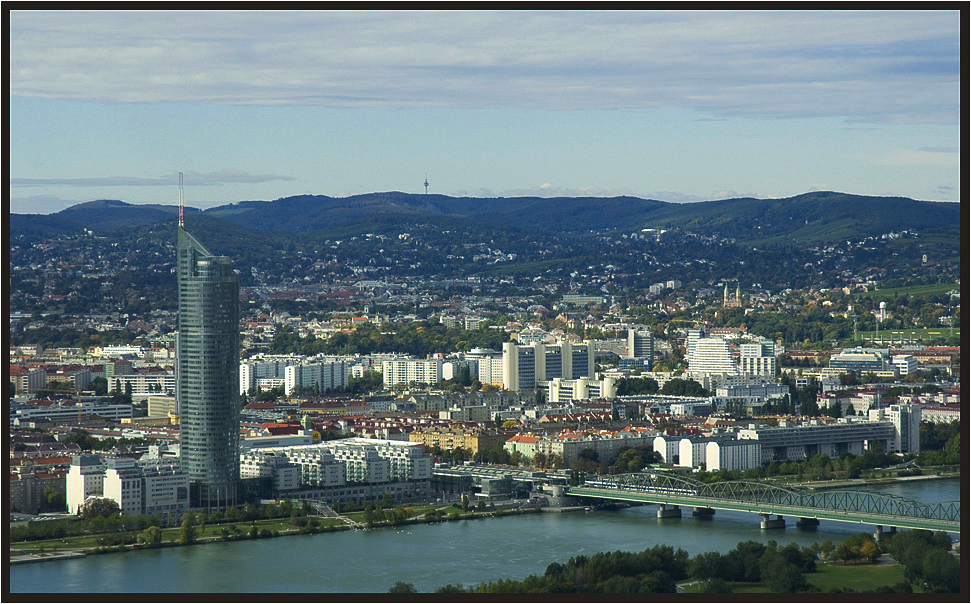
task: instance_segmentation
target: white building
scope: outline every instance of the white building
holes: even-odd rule
[[[112,345],[102,347],[95,350],[95,353],[103,358],[119,358],[131,355],[141,358],[145,356],[145,352],[143,348],[138,346]]]
[[[745,406],[760,406],[770,400],[780,399],[789,394],[789,389],[785,384],[774,383],[756,383],[723,385],[716,387],[714,402],[719,410],[724,410],[728,402],[739,402]]]
[[[503,384],[503,359],[501,355],[482,357],[477,360],[477,378],[481,384],[488,384],[500,386]]]
[[[397,358],[392,360],[384,361],[382,367],[384,385],[389,388],[398,385],[407,385],[413,382],[430,385],[438,384],[443,378],[443,360],[439,358],[427,359],[405,358]]]
[[[248,393],[251,388],[258,388],[258,381],[262,378],[277,378],[283,381],[285,377],[287,367],[300,364],[305,361],[306,357],[289,355],[283,356],[261,357],[241,363],[239,368],[240,384],[240,394]]]
[[[897,371],[898,375],[902,377],[912,373],[916,373],[918,369],[918,365],[916,359],[911,355],[896,355],[890,358],[892,365]]]
[[[583,400],[605,398],[614,398],[616,394],[616,378],[606,377],[600,380],[581,378],[570,380],[555,378],[547,383],[548,395],[547,399],[549,403],[560,402],[568,402],[574,400]]]
[[[104,493],[104,478],[105,464],[99,455],[82,454],[73,456],[72,462],[66,478],[66,498],[68,513],[77,514],[81,505],[90,497],[102,497]]]
[[[888,445],[888,449],[899,453],[920,452],[919,427],[921,419],[921,404],[894,404],[889,407],[869,410],[868,416],[871,421],[882,421],[889,422],[893,427],[893,435]]]
[[[581,344],[575,345],[568,341],[564,341],[548,345],[538,342],[528,346],[519,346],[511,341],[503,344],[503,387],[509,391],[534,390],[544,382],[557,378],[570,380],[585,377],[593,377],[595,354],[592,341],[588,340]]]
[[[889,449],[893,446],[895,435],[895,426],[889,421],[856,421],[846,418],[842,418],[835,423],[825,425],[817,420],[797,426],[782,422],[777,426],[766,426],[745,428],[738,431],[738,438],[757,440],[761,445],[762,463],[797,461],[808,460],[821,453],[834,459],[845,453],[862,455],[871,443],[880,443]]]
[[[141,474],[134,459],[121,457],[123,458],[109,458],[105,460],[106,468],[104,474],[104,497],[115,501],[119,506],[119,510],[122,515],[138,515],[142,513],[143,497]]]
[[[740,345],[739,349],[740,353],[740,373],[744,374],[774,378],[776,374],[777,364],[775,354],[775,348],[774,343],[766,341],[754,343],[747,343]]]
[[[188,489],[189,483],[188,476],[182,472],[177,459],[155,459],[144,462],[122,457],[102,459],[99,455],[76,455],[67,476],[68,512],[75,513],[88,497],[103,497],[117,502],[123,515],[157,514],[181,514],[189,509]]]
[[[661,456],[663,463],[670,464],[676,464],[679,460],[679,449],[680,441],[682,437],[676,436],[659,435],[654,438],[653,443],[653,450]]]
[[[320,393],[347,388],[349,380],[349,372],[348,363],[341,361],[326,361],[313,363],[290,365],[284,368],[284,389],[290,395],[298,385],[301,389],[318,388]]]
[[[428,496],[433,458],[424,453],[423,444],[415,442],[358,438],[351,438],[300,446],[251,449],[241,455],[241,477],[271,477],[275,490],[282,496],[322,498],[333,502],[368,499],[380,496],[387,492],[397,497]]]
[[[706,462],[706,450],[707,444],[711,441],[710,437],[698,435],[699,436],[691,436],[681,437],[678,443],[678,447],[679,465],[694,468],[701,468]]]
[[[55,421],[76,418],[79,414],[79,409],[74,400],[65,400],[47,406],[35,405],[19,405],[10,407],[10,417],[11,425],[18,425],[24,422],[38,419],[47,418]],[[128,403],[112,403],[108,400],[98,398],[82,397],[81,412],[86,415],[96,414],[106,419],[116,421],[133,417],[133,406]]]
[[[686,346],[686,350],[690,365],[690,359],[695,350],[696,343],[706,335],[703,327],[687,329]]]
[[[729,439],[720,439],[707,442],[705,446],[705,462],[707,471],[730,470],[744,470],[759,467],[761,463],[761,445],[758,441]]]
[[[737,369],[733,360],[731,346],[728,340],[720,338],[711,337],[698,339],[694,344],[693,350],[688,357],[689,371],[692,375],[701,374],[713,374],[736,375]]]

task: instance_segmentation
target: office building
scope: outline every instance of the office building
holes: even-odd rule
[[[837,369],[844,373],[850,373],[859,374],[865,372],[877,372],[887,370],[889,366],[889,357],[887,349],[854,348],[842,350],[839,354],[830,358],[829,365],[830,369]]]
[[[349,368],[347,362],[334,360],[328,361],[290,365],[284,368],[284,385],[286,394],[293,394],[295,388],[299,387],[303,390],[314,389],[320,393],[347,388],[349,380]]]
[[[68,513],[77,514],[81,506],[90,497],[102,497],[104,493],[104,478],[105,464],[99,455],[88,454],[74,455],[66,480],[66,500]]]
[[[918,365],[914,356],[910,355],[896,355],[891,358],[891,362],[900,377],[903,377],[909,374],[916,373],[918,369]]]
[[[614,398],[616,394],[616,378],[606,377],[599,380],[588,378],[580,378],[573,380],[558,378],[553,378],[546,383],[548,388],[547,401],[551,403],[604,398]]]
[[[920,452],[919,428],[922,414],[921,404],[892,404],[885,408],[868,409],[868,418],[872,421],[881,421],[890,423],[893,427],[893,433],[887,444],[887,449],[899,453]]]
[[[547,345],[537,341],[529,346],[520,346],[512,342],[503,343],[503,385],[505,389],[512,391],[533,390],[556,378],[571,380],[587,377],[594,378],[594,363],[595,355],[592,341],[586,341],[582,344],[575,345],[567,341]]]
[[[700,338],[695,341],[688,358],[689,370],[691,374],[714,374],[735,375],[737,370],[732,357],[731,345],[728,340],[713,337],[709,338]]]
[[[177,247],[178,309],[176,348],[177,408],[181,417],[180,437],[182,470],[189,477],[191,507],[219,508],[237,505],[239,484],[239,314],[239,284],[228,257],[214,255],[184,229],[180,218]]]
[[[739,346],[740,358],[740,373],[744,375],[750,375],[774,378],[776,374],[777,368],[774,343],[766,341],[752,343],[744,343]]]
[[[397,358],[382,363],[383,382],[385,386],[389,388],[399,385],[419,384],[434,385],[442,381],[443,377],[443,362],[442,358],[427,359],[405,358]]]
[[[891,421],[849,421],[841,418],[837,423],[823,424],[815,420],[807,424],[795,426],[782,422],[776,427],[767,426],[746,428],[738,431],[739,440],[747,439],[756,440],[761,444],[762,465],[773,462],[800,461],[807,460],[822,452],[831,458],[836,458],[845,453],[862,455],[871,444],[881,446],[886,450],[893,450],[896,429]]]
[[[646,361],[645,365],[649,368],[653,367],[654,345],[654,340],[652,332],[648,330],[641,330],[629,329],[627,340],[627,358],[636,359],[643,359]]]
[[[87,498],[98,497],[114,500],[119,506],[120,514],[135,516],[143,514],[180,515],[189,509],[189,479],[181,470],[179,463],[160,459],[141,461],[125,457],[111,457],[102,459],[100,455],[79,455],[74,457],[67,478],[68,511],[75,514]]]

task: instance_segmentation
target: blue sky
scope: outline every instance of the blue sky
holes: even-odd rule
[[[959,11],[672,12],[317,11],[275,12],[85,12],[11,11],[9,32],[10,212],[50,213],[87,200],[107,198],[136,203],[176,203],[179,170],[185,173],[186,204],[203,208],[238,201],[311,193],[335,196],[390,190],[421,192],[427,172],[430,192],[452,195],[629,195],[671,201],[695,201],[739,196],[786,197],[817,189],[960,202],[960,15]]]

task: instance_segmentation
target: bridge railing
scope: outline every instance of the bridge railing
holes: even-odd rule
[[[780,485],[772,482],[755,480],[703,483],[688,477],[665,473],[637,473],[631,474],[597,476],[585,482],[585,486],[594,486],[624,491],[695,496],[699,498],[737,502],[780,505],[901,517],[960,522],[960,502],[924,503],[891,495],[855,490],[845,490],[817,491]]]

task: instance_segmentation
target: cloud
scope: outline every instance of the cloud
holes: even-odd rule
[[[234,104],[283,105],[560,109],[679,107],[699,110],[711,116],[782,117],[841,116],[855,121],[958,124],[960,117],[960,11],[761,11],[757,12],[559,11],[394,11],[91,12],[12,11],[8,30],[10,95],[110,102],[180,101]]]
[[[108,177],[73,178],[11,178],[8,183],[12,187],[56,186],[91,187],[111,187],[124,186],[128,187],[159,186],[171,187],[178,182],[178,174],[153,177],[134,177],[130,176]],[[241,183],[252,184],[278,180],[289,181],[297,180],[293,177],[278,175],[254,175],[232,169],[226,169],[221,171],[204,174],[193,172],[184,172],[184,182],[193,186],[210,186]]]
[[[640,196],[629,189],[615,189],[589,186],[576,188],[559,187],[547,182],[537,187],[512,189],[500,192],[497,196],[506,197],[593,197]]]
[[[885,156],[876,159],[874,163],[881,165],[904,166],[927,166],[931,165],[950,166],[958,166],[960,159],[959,153],[947,151],[930,151],[925,148],[914,151],[908,150],[889,151]]]

